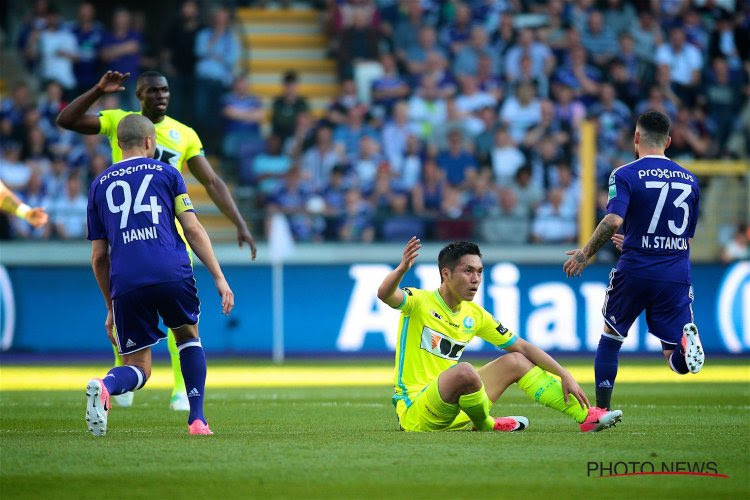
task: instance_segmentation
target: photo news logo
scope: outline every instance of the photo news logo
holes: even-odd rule
[[[717,463],[713,461],[614,461],[606,462],[588,461],[587,466],[587,477],[616,477],[650,475],[684,475],[729,478],[729,476],[719,472]]]

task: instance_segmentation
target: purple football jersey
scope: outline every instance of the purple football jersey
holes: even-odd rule
[[[185,183],[180,173],[172,166],[150,158],[138,157],[116,163],[108,168],[92,182],[89,193],[88,212],[88,240],[106,239],[110,247],[110,287],[113,298],[134,289],[159,283],[182,280],[193,276],[190,260],[185,243],[176,228],[175,215],[192,209]]]
[[[624,244],[617,268],[632,275],[657,280],[690,284],[689,241],[694,235],[698,216],[699,198],[699,189],[696,177],[690,172],[664,156],[646,156],[613,171],[609,180],[609,192],[608,213],[613,213],[623,217]]]

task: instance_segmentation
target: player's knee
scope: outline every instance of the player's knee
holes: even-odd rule
[[[482,382],[478,372],[472,365],[466,362],[460,362],[452,369],[454,370],[453,375],[456,380],[456,384],[460,386],[465,390],[471,392],[477,391],[481,387]]]
[[[507,369],[521,376],[530,370],[534,366],[533,363],[520,352],[511,352],[503,355],[501,359],[507,364]]]

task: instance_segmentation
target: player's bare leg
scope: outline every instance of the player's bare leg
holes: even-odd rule
[[[179,354],[174,335],[171,329],[168,329],[168,335],[167,342],[173,376],[173,388],[170,400],[170,409],[177,411],[189,411],[189,404],[182,374]]]
[[[184,325],[176,328],[172,328],[179,353],[182,373],[188,392],[187,396],[189,401],[190,411],[188,418],[189,433],[195,435],[211,435],[212,433],[203,415],[203,401],[205,388],[206,370],[205,355],[199,338],[197,325]]]
[[[489,412],[493,402],[489,397],[479,372],[470,363],[459,363],[453,367],[441,373],[438,379],[438,390],[443,401],[450,404],[456,404],[470,418],[476,429],[481,430],[515,431],[524,429],[528,427],[528,420],[524,417],[510,417],[494,418],[490,416]]]

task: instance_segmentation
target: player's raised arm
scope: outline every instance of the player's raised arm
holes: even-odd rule
[[[410,239],[405,248],[400,264],[390,273],[386,277],[381,284],[378,290],[378,298],[390,306],[395,308],[401,305],[404,299],[404,292],[398,287],[403,277],[413,264],[419,253],[421,246],[421,241],[415,236]]]
[[[191,172],[205,188],[210,197],[214,203],[226,217],[230,219],[237,229],[237,235],[239,247],[246,243],[250,246],[252,260],[256,259],[257,251],[254,239],[239,211],[225,183],[214,171],[207,159],[200,154],[189,159],[187,163]]]
[[[100,133],[100,124],[99,117],[87,113],[91,106],[101,97],[106,94],[117,92],[124,90],[123,82],[129,77],[130,73],[122,74],[115,71],[107,71],[96,85],[75,99],[61,111],[56,120],[57,124],[66,129],[75,131],[80,133],[92,135]]]
[[[213,251],[209,237],[204,228],[198,220],[194,212],[186,211],[177,215],[178,220],[182,226],[188,243],[193,251],[206,266],[214,279],[217,289],[222,300],[222,313],[226,315],[232,310],[234,303],[234,296],[224,276]]]
[[[563,266],[564,271],[568,277],[580,276],[589,261],[603,245],[607,243],[617,231],[623,223],[623,218],[617,214],[609,213],[602,219],[584,248],[580,249],[571,250],[565,253],[571,256]]]

